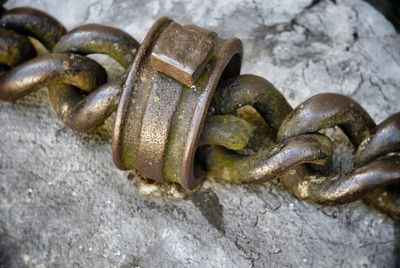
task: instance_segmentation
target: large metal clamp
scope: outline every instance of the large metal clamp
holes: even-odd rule
[[[235,38],[229,39],[221,39],[213,32],[191,25],[181,25],[168,18],[161,18],[152,26],[139,49],[137,54],[127,74],[116,116],[113,140],[113,157],[115,165],[119,168],[125,170],[135,170],[143,177],[163,182],[177,182],[187,189],[194,189],[204,178],[204,172],[195,159],[199,140],[213,95],[219,83],[240,73],[243,48],[240,40]]]

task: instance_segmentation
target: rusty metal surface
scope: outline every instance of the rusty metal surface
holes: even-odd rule
[[[280,92],[265,79],[252,75],[239,75],[243,48],[240,39],[220,39],[215,33],[193,26],[182,26],[168,18],[161,18],[152,27],[141,45],[127,33],[111,27],[94,24],[80,26],[68,33],[57,20],[40,11],[28,8],[18,8],[2,12],[0,20],[0,61],[4,70],[0,77],[0,101],[14,101],[42,87],[47,87],[54,110],[66,125],[79,132],[89,131],[99,126],[116,110],[116,116],[112,146],[114,163],[120,169],[135,170],[145,178],[164,182],[177,183],[190,190],[197,188],[205,178],[205,171],[216,179],[233,183],[259,183],[278,178],[295,196],[313,202],[332,205],[347,203],[362,198],[368,203],[396,219],[400,219],[399,183],[400,179],[400,114],[395,114],[377,126],[368,114],[358,103],[346,96],[330,93],[316,95],[292,109]],[[338,174],[330,172],[334,143],[323,131],[331,128],[339,128],[355,149],[353,169]],[[107,54],[128,70],[119,81],[107,82],[107,73],[100,64],[84,55],[94,53]],[[36,56],[27,36],[35,38],[52,53]]]
[[[50,54],[42,55],[21,64],[1,75],[0,80],[1,85],[0,100],[14,101],[38,89],[55,83],[68,84],[75,86],[84,91],[88,92],[99,86],[105,82],[107,78],[107,74],[103,67],[93,60],[89,58],[73,54]]]
[[[125,32],[119,29],[108,26],[97,24],[86,24],[72,30],[61,37],[53,49],[53,52],[60,53],[65,53],[69,52],[84,55],[96,53],[101,54],[106,54],[122,65],[123,67],[127,68],[131,62],[140,44],[135,39]]]
[[[99,126],[114,112],[117,107],[121,92],[122,79],[119,81],[112,81],[98,88],[87,96],[83,96],[79,90],[68,85],[58,83],[49,86],[49,94],[53,108],[66,125],[79,132],[87,132]],[[53,53],[76,53],[81,55],[94,54],[105,54],[117,61],[122,67],[127,68],[131,62],[138,48],[139,44],[135,39],[123,31],[112,27],[95,24],[89,24],[78,27],[61,37],[53,49]]]
[[[124,118],[122,125],[116,124],[115,130],[126,129],[126,124],[131,124],[138,127],[134,129],[136,136],[129,135],[129,139],[137,140],[129,151],[124,153],[123,158],[138,159],[127,168],[135,169],[144,177],[160,181],[177,182],[186,188],[193,189],[201,182],[201,177],[194,174],[194,160],[198,141],[207,111],[217,85],[226,66],[233,56],[241,54],[241,44],[236,39],[228,40],[216,39],[215,35],[189,26],[190,30],[166,19],[161,19],[146,38],[152,40],[151,46],[144,45],[145,57],[135,59],[141,61],[140,68],[134,63],[130,71],[136,78],[135,82],[126,83],[124,91],[138,92],[131,109],[136,112],[117,113],[117,117]],[[167,38],[171,38],[171,31],[178,36],[185,36],[177,39],[188,39],[190,34],[194,36],[192,41],[197,41],[199,36],[214,36],[214,44],[204,49],[203,45],[197,43],[191,44],[188,51],[187,40],[176,49],[181,56],[197,47],[201,51],[202,57],[198,58],[197,56],[179,59],[189,66],[196,66],[200,68],[204,65],[204,71],[195,83],[190,87],[162,73],[167,71],[159,72],[161,66],[168,66],[173,59],[168,58],[164,65],[159,63],[154,67],[152,50],[156,50],[159,56],[160,47],[166,47],[168,43]],[[125,106],[125,102],[129,104],[132,100],[123,98],[120,103]],[[118,155],[121,150],[114,147],[114,155]],[[211,53],[215,56],[204,63]],[[241,65],[237,65],[236,70],[231,73],[237,73]],[[123,142],[129,142],[126,138]],[[170,47],[167,51],[172,51]],[[170,54],[174,57],[178,56]]]
[[[51,49],[57,42],[66,32],[66,30],[63,25],[54,18],[46,13],[35,9],[22,7],[11,9],[6,11],[1,14],[0,25],[3,28],[9,29],[25,35],[33,37],[39,40],[46,48]]]
[[[14,66],[31,58],[35,56],[36,54],[35,50],[28,38],[28,37],[19,34],[5,29],[0,29],[0,64],[7,66]]]
[[[193,27],[184,27],[172,21],[168,26],[161,34],[155,45],[151,54],[150,60],[152,65],[156,70],[165,74],[175,79],[189,87],[195,84],[197,80],[202,73],[212,54],[216,35],[215,33],[209,32]]]

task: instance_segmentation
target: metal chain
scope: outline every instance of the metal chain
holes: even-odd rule
[[[363,198],[368,203],[396,219],[400,219],[400,112],[377,125],[363,108],[353,100],[340,94],[326,93],[314,96],[293,109],[279,91],[268,81],[258,76],[234,74],[228,79],[221,78],[209,109],[201,136],[196,143],[196,165],[200,164],[212,176],[218,180],[234,183],[260,183],[277,178],[297,197],[312,202],[331,205],[347,203]],[[84,55],[96,53],[106,54],[122,65],[127,70],[138,68],[135,62],[146,54],[137,41],[125,32],[111,27],[95,24],[83,25],[69,32],[55,19],[47,14],[31,8],[16,8],[9,10],[3,9],[0,20],[0,67],[3,72],[0,76],[0,101],[14,101],[42,87],[47,87],[53,108],[67,126],[78,132],[87,132],[101,125],[117,108],[123,111],[121,104],[128,94],[122,93],[128,83],[138,83],[128,72],[119,81],[107,83],[107,73],[100,64]],[[355,147],[355,167],[348,172],[328,174],[327,169],[331,165],[334,145],[328,136],[322,134],[321,130],[338,127]],[[50,53],[37,55],[31,38],[37,39]],[[188,77],[174,69],[168,75],[189,84],[192,77]],[[162,18],[157,24],[158,29],[174,23]],[[130,167],[113,157],[118,168],[126,169]],[[171,179],[166,180],[180,183],[186,188],[195,188],[179,181],[169,174]],[[143,42],[142,47],[148,46],[152,41],[151,34],[156,31],[150,30],[150,37]],[[117,139],[125,139],[116,123]],[[144,162],[143,170],[152,169],[152,162]],[[166,98],[174,95],[174,87],[170,85]],[[201,42],[206,44],[215,37],[207,35]],[[204,37],[191,33],[200,30],[190,25],[191,36]],[[165,165],[173,172],[175,167],[166,160]],[[124,116],[117,118],[118,123],[128,120]],[[167,72],[171,71],[161,63],[161,70]],[[134,102],[140,100],[137,96],[130,100]],[[162,119],[164,114],[154,114]],[[144,160],[127,159],[132,162]]]

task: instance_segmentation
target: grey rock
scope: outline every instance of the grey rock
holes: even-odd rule
[[[0,266],[5,267],[270,267],[394,267],[400,263],[400,226],[384,215],[358,201],[345,206],[325,207],[306,203],[296,199],[276,181],[254,186],[236,186],[207,181],[199,192],[185,199],[177,200],[147,197],[139,193],[134,182],[136,178],[115,168],[111,159],[110,138],[113,119],[93,135],[79,135],[64,127],[50,108],[46,91],[42,89],[14,103],[0,103]],[[162,15],[170,16],[180,22],[194,23],[214,30],[223,36],[238,36],[244,40],[245,52],[243,72],[258,74],[268,79],[278,87],[294,106],[312,95],[322,92],[338,92],[351,96],[361,103],[377,122],[398,111],[400,102],[400,38],[391,24],[373,8],[360,0],[313,1],[309,0],[232,1],[212,0],[204,1],[144,0],[132,1],[92,0],[84,1],[17,0],[6,3],[8,8],[25,5],[33,6],[53,14],[70,29],[83,23],[94,22],[120,27],[141,41],[152,23]],[[109,60],[103,59],[114,78],[122,72]]]

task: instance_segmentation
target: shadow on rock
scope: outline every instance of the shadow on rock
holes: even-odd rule
[[[17,245],[7,234],[1,233],[0,234],[0,268],[4,268],[15,267],[16,263],[15,263],[17,258],[16,258],[19,252],[19,249]],[[22,266],[17,266],[20,267]]]
[[[211,225],[224,235],[226,233],[225,229],[225,225],[223,219],[223,206],[220,204],[218,196],[210,189],[205,189],[200,191],[194,192],[190,198],[195,206],[197,207],[208,222]]]

